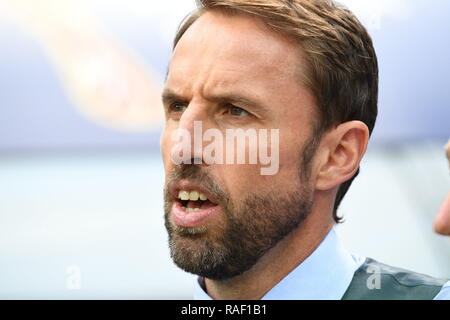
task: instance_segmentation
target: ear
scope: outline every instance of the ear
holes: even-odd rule
[[[325,191],[333,188],[350,179],[356,172],[359,167],[360,162],[366,150],[369,137],[369,131],[367,126],[361,121],[350,121],[341,124],[334,129],[328,132],[324,137],[320,153],[320,162],[316,182],[316,189]]]

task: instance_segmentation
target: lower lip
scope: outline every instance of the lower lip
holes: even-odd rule
[[[176,225],[184,227],[197,227],[203,225],[215,216],[217,215],[221,208],[217,205],[216,206],[201,210],[187,213],[182,207],[180,202],[175,201],[172,207],[172,212],[171,210],[173,220]]]

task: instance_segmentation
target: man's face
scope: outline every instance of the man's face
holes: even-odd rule
[[[311,208],[314,186],[310,160],[315,150],[311,146],[315,102],[308,90],[301,86],[302,56],[296,44],[272,32],[257,20],[244,16],[227,16],[209,11],[197,20],[182,37],[174,50],[165,87],[164,101],[166,114],[166,124],[161,143],[166,176],[165,199],[165,224],[168,231],[172,258],[179,267],[189,272],[213,279],[225,279],[238,275],[252,267],[258,259],[301,223],[307,216]],[[261,164],[220,164],[216,163],[188,164],[174,164],[172,156],[176,143],[173,139],[173,134],[182,129],[194,136],[194,121],[201,121],[202,130],[215,129],[226,137],[226,129],[279,129],[279,168],[275,175],[261,175]],[[179,200],[189,197],[197,198],[196,190],[206,196],[209,200]],[[245,145],[246,152],[255,147]],[[270,153],[275,151],[269,140]]]

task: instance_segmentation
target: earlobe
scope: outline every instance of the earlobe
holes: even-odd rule
[[[359,167],[359,164],[367,148],[369,133],[368,127],[362,121],[350,121],[341,124],[327,134],[325,138],[325,143],[323,147],[327,149],[326,155],[319,169],[316,181],[316,189],[325,191],[336,187],[353,177]]]

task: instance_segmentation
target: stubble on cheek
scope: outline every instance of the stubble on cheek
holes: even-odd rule
[[[285,167],[283,171],[283,178],[277,177],[276,181],[271,177],[263,180],[261,176],[251,178],[246,170],[232,172],[242,183],[233,182],[232,192],[228,193],[223,192],[204,168],[200,166],[191,166],[175,167],[172,173],[168,178],[168,182],[183,179],[191,179],[195,182],[199,182],[218,199],[227,199],[220,203],[221,208],[220,219],[215,220],[213,224],[198,228],[183,228],[175,225],[170,219],[170,213],[173,202],[168,200],[170,195],[166,192],[165,211],[165,222],[168,233],[171,256],[177,266],[188,272],[212,279],[226,279],[240,274],[248,270],[268,251],[306,219],[311,209],[313,198],[313,190],[311,185],[305,177],[309,176],[310,167],[308,163],[311,157],[297,157],[297,162],[289,163],[288,168],[292,168],[290,177]],[[229,174],[226,181],[231,181]],[[309,152],[313,151],[305,148]]]

